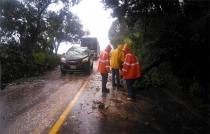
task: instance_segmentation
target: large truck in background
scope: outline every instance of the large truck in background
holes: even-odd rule
[[[99,57],[100,53],[100,46],[97,38],[95,37],[85,37],[81,38],[81,46],[84,47],[88,47],[93,55],[95,60],[96,59]]]

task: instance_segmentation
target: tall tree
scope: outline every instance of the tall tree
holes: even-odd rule
[[[64,30],[65,32],[60,31],[60,34],[57,35],[59,42],[60,40],[58,36],[59,35],[65,36],[65,39],[71,35],[71,38],[68,38],[72,41],[78,40],[78,36],[86,33],[82,29],[82,25],[80,24],[79,19],[69,12],[69,7],[79,3],[80,0],[43,0],[25,0],[23,1],[11,0],[9,1],[1,1],[0,5],[2,10],[0,11],[1,15],[0,16],[1,22],[0,27],[1,25],[1,32],[0,30],[1,37],[0,37],[2,42],[8,40],[8,37],[11,38],[13,37],[20,45],[21,50],[29,56],[33,48],[34,49],[46,50],[48,46],[52,51],[52,45],[47,46],[48,41],[47,43],[46,39],[48,35],[46,32],[49,27],[49,16],[46,16],[47,10],[50,4],[62,2],[64,7],[62,9],[58,14],[63,17],[62,21],[66,21],[58,25],[60,30]],[[55,48],[58,49],[58,47]]]
[[[142,28],[146,28],[144,35],[146,35],[146,42],[153,42],[146,45],[152,45],[151,49],[156,50],[156,53],[161,55],[164,54],[165,56],[165,60],[175,75],[181,79],[182,85],[188,88],[190,87],[195,79],[204,85],[208,85],[208,73],[204,73],[209,71],[209,64],[207,64],[209,61],[209,48],[209,2],[201,0],[189,1],[191,0],[185,0],[181,3],[177,0],[170,0],[166,1],[158,0],[118,0],[120,1],[112,0],[101,0],[104,2],[105,8],[109,8],[113,9],[112,16],[117,18],[121,22],[125,22],[129,27],[133,27],[135,23],[142,26]]]
[[[49,6],[50,5],[54,3],[58,4],[60,2],[64,5],[63,10],[69,10],[69,7],[74,6],[74,5],[79,3],[81,1],[79,0],[26,0],[28,1],[23,1],[24,5],[29,8],[33,7],[35,11],[36,20],[35,21],[37,22],[35,22],[33,31],[31,36],[29,37],[31,38],[29,42],[27,43],[30,45],[34,46],[35,43],[40,33],[41,34],[42,32],[42,27],[41,23],[42,25],[41,19],[42,21],[42,15],[47,12],[46,11]]]
[[[137,25],[133,26],[135,27],[130,28],[125,24],[127,23],[123,22],[119,23],[118,19],[114,21],[113,22],[109,30],[108,34],[110,42],[116,49],[119,44],[125,45],[124,44],[124,42],[125,38],[129,36],[129,35],[139,31],[140,29],[141,28]]]
[[[81,37],[85,35],[89,35],[89,31],[84,31],[83,28],[83,24],[82,26],[79,19],[77,16],[70,12],[69,11],[67,12],[64,10],[59,11],[59,13],[51,12],[49,13],[48,18],[49,25],[48,26],[48,34],[54,41],[53,45],[55,49],[55,51],[56,55],[61,42],[69,42],[74,44],[74,43],[78,42]]]
[[[122,44],[123,46],[124,42],[124,38],[127,36],[125,36],[126,32],[125,32],[127,28],[127,25],[123,25],[123,23],[119,23],[118,20],[115,20],[112,24],[109,30],[108,35],[110,42],[114,47],[115,48],[117,48],[117,45]]]

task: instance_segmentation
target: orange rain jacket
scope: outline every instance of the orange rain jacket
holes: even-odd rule
[[[107,46],[103,52],[102,51],[99,57],[98,70],[100,73],[106,73],[104,74],[109,73],[110,73],[110,69],[109,60],[110,59],[109,54],[111,50],[111,46],[109,45],[107,45]]]
[[[124,47],[124,51],[126,55],[125,58],[122,71],[120,73],[121,76],[123,76],[123,79],[134,79],[140,77],[141,75],[140,65],[138,59],[135,55],[130,52],[130,49],[128,45],[125,45]]]
[[[122,50],[123,46],[121,45],[120,45],[116,48],[118,49],[113,50],[110,54],[110,67],[115,69],[119,69],[121,64],[124,62],[124,52]]]

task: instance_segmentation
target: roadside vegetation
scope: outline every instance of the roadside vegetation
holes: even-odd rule
[[[32,55],[24,55],[24,54],[18,47],[10,45],[5,45],[5,44],[0,46],[1,52],[1,89],[3,90],[7,84],[7,83],[15,80],[19,78],[33,76],[38,76],[44,74],[47,70],[51,70],[55,68],[59,65],[61,55],[57,55],[53,53],[47,52],[36,52],[33,50],[31,54]]]
[[[83,26],[80,22],[79,17],[69,11],[69,8],[77,4],[81,0],[71,0],[73,1],[65,0],[29,0],[25,1],[17,0],[1,0],[0,3],[0,55],[1,62],[0,71],[0,80],[1,90],[3,90],[7,84],[7,83],[19,78],[42,74],[49,70],[53,69],[59,65],[61,55],[58,55],[57,52],[61,42],[76,43],[81,37],[85,35],[89,35],[89,31],[84,31]],[[49,10],[50,5],[55,4],[59,2],[63,4],[63,8],[57,11]]]
[[[112,25],[109,31],[109,38],[112,44],[115,48],[120,44],[128,44],[131,48],[133,53],[138,56],[142,71],[143,76],[136,83],[136,88],[140,89],[144,87],[153,86],[167,89],[192,106],[200,111],[204,115],[206,119],[209,119],[210,110],[209,103],[210,96],[209,93],[209,22],[210,14],[208,1],[198,0],[191,1],[189,0],[183,0],[181,3],[179,0],[163,1],[143,0],[139,1],[127,0],[126,1],[122,0],[117,1],[103,0],[105,7],[113,9],[112,17],[116,17],[117,19]]]

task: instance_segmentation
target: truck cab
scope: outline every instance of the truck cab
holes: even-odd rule
[[[100,46],[97,38],[95,37],[84,37],[82,38],[81,39],[81,47],[88,47],[90,50],[95,60],[96,59],[99,57],[100,53]]]

